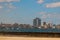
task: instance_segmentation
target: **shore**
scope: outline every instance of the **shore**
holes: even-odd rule
[[[60,40],[60,38],[51,38],[45,37],[47,38],[43,37],[23,37],[11,36],[0,36],[0,40]]]
[[[36,34],[38,34],[39,35],[37,32],[36,34],[32,33],[33,36],[30,35],[25,35],[25,33],[17,33],[17,34],[16,33],[15,34],[13,33],[11,34],[11,33],[10,34],[8,33],[5,34],[5,33],[2,34],[2,33],[0,33],[0,40],[60,40],[60,38],[59,37],[51,37],[51,35],[49,35],[50,37],[47,36],[47,37],[44,37],[46,35],[44,34],[44,36],[43,37],[40,35],[40,37],[39,36],[37,37]],[[24,35],[21,35],[21,34],[24,34]],[[28,34],[28,33],[27,34]],[[14,34],[14,35],[13,34]],[[18,35],[17,35],[18,34]],[[33,34],[34,34],[34,35]],[[53,34],[52,34],[53,35]],[[34,35],[35,35],[35,36]],[[36,37],[35,37],[36,36]]]
[[[47,33],[43,32],[45,33],[33,32],[0,32],[0,36],[13,36],[24,37],[47,37],[56,38],[60,38],[60,33]]]

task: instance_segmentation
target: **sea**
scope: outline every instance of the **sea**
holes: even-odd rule
[[[51,32],[56,33],[54,32],[60,33],[60,29],[54,28],[56,29],[50,28],[45,29],[33,28],[25,28],[13,27],[0,27],[0,32]]]

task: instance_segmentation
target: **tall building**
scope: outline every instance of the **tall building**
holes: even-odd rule
[[[37,18],[33,19],[33,25],[34,27],[38,27],[41,26],[41,19]]]
[[[43,22],[43,28],[48,28],[46,22]]]
[[[46,25],[46,22],[43,22],[43,25]]]

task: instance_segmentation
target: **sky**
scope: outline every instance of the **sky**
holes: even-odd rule
[[[7,23],[11,24],[15,23],[24,24],[32,24],[33,23],[33,19],[37,17],[41,19],[42,22],[44,22],[44,21],[48,23],[50,22],[51,23],[56,24],[60,24],[60,0],[0,0],[0,23],[3,22],[1,23],[5,23],[9,24]]]

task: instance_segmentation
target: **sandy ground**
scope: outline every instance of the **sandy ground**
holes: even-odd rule
[[[60,38],[48,38],[36,37],[18,37],[14,36],[16,37],[12,36],[14,37],[10,36],[0,36],[0,40],[60,40]]]

